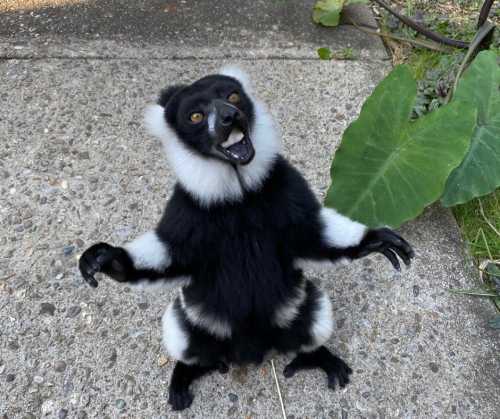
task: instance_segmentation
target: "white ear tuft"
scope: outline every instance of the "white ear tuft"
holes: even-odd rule
[[[146,108],[144,118],[145,125],[148,132],[158,138],[162,140],[166,139],[168,136],[168,130],[164,116],[164,108],[161,106],[156,104],[154,105],[150,105]]]
[[[235,79],[241,83],[247,93],[250,93],[252,90],[252,84],[249,75],[240,68],[234,65],[229,65],[222,68],[219,73],[226,76],[231,77]]]

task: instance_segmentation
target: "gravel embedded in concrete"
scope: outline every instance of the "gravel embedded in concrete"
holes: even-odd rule
[[[219,60],[220,48],[205,49],[212,59],[152,60],[146,56],[162,57],[162,48],[156,45],[139,48],[122,40],[59,39],[45,48],[41,40],[26,43],[29,54],[23,56],[14,39],[0,36],[0,49],[24,58],[50,56],[45,59],[0,60],[0,193],[0,385],[0,414],[10,418],[69,417],[173,417],[166,399],[168,380],[174,364],[161,350],[160,319],[175,290],[165,289],[142,293],[103,279],[97,291],[85,285],[76,270],[77,258],[86,247],[99,240],[121,244],[155,225],[175,181],[165,162],[160,145],[144,132],[142,110],[166,84],[192,80],[215,71],[229,60]],[[332,296],[337,329],[329,345],[354,367],[352,382],[345,390],[330,392],[318,370],[299,373],[288,381],[281,374],[288,357],[274,358],[286,410],[289,417],[333,417],[337,418],[398,417],[413,418],[450,417],[493,418],[497,413],[499,335],[485,326],[494,309],[486,301],[451,294],[448,289],[475,286],[475,275],[465,257],[457,226],[449,211],[434,206],[401,230],[418,252],[412,268],[397,274],[382,257],[374,256],[347,266],[306,273]],[[269,104],[283,131],[285,156],[305,174],[319,198],[323,197],[329,184],[329,164],[344,128],[357,116],[362,103],[389,68],[380,44],[368,46],[368,59],[349,62],[303,60],[297,51],[314,51],[311,43],[298,40],[296,52],[291,46],[284,54],[289,60],[268,57],[280,50],[277,40],[260,49],[260,59],[251,61],[251,53],[238,63],[254,76],[257,93]],[[180,417],[281,417],[281,409],[270,364],[257,367],[233,368],[225,375],[214,374],[194,384],[194,406]],[[79,56],[102,53],[112,41],[117,56],[133,59],[53,59],[59,48]]]

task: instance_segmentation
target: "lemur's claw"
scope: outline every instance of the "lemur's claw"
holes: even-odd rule
[[[406,266],[409,266],[414,255],[414,252],[410,244],[397,233],[387,228],[378,229],[369,231],[361,244],[361,250],[360,255],[363,256],[373,252],[377,252],[383,254],[391,263],[396,270],[400,271],[400,264],[398,257],[404,262]]]

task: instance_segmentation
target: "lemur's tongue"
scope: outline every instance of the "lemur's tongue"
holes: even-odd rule
[[[254,150],[249,137],[237,129],[236,129],[231,132],[226,141],[220,144],[219,149],[229,160],[240,164],[244,164],[249,163],[252,158],[254,154]]]

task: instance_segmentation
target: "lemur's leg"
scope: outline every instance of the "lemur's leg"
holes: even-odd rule
[[[277,335],[277,347],[286,352],[292,350],[299,353],[296,357],[284,370],[285,377],[292,377],[298,370],[318,368],[322,370],[327,374],[329,387],[334,389],[336,381],[343,388],[349,381],[349,375],[353,372],[344,361],[331,353],[324,345],[332,334],[334,326],[332,310],[330,299],[323,291],[318,289],[312,282],[306,281],[303,287],[303,292],[299,292],[285,305],[278,309],[275,323],[280,326]],[[279,323],[286,319],[288,324]],[[286,316],[284,306],[290,315]],[[303,298],[297,298],[300,294]]]
[[[327,374],[328,384],[328,388],[335,389],[336,382],[341,387],[345,387],[349,382],[349,376],[352,372],[352,369],[340,358],[334,355],[324,346],[321,346],[311,352],[303,352],[298,354],[285,368],[283,373],[286,378],[292,377],[298,370],[305,369],[313,369],[317,368],[322,370]]]
[[[79,261],[79,268],[85,281],[95,288],[98,284],[94,276],[97,272],[101,272],[120,282],[134,283],[143,280],[155,281],[159,279],[184,275],[183,270],[173,264],[168,243],[161,239],[155,231],[150,231],[140,236],[123,247],[117,247],[104,243],[97,243],[86,250],[82,255]]]
[[[186,364],[179,360],[175,365],[170,382],[168,403],[171,405],[173,410],[182,410],[188,408],[192,403],[194,397],[189,390],[191,383],[202,376],[212,372],[217,371],[224,373],[228,370],[227,365],[221,362],[219,365],[203,366],[196,364]]]
[[[186,307],[181,303],[181,298],[177,297],[169,306],[163,315],[162,322],[163,333],[162,337],[165,348],[171,357],[177,360],[172,375],[169,388],[169,402],[174,410],[182,410],[190,406],[193,400],[193,396],[189,390],[191,383],[202,376],[215,371],[226,373],[228,368],[223,359],[225,340],[210,334],[192,323],[186,313]]]

